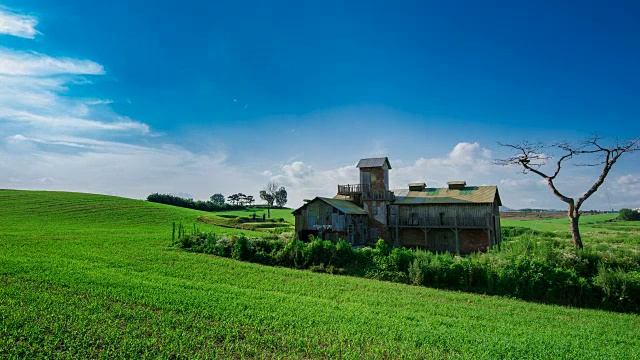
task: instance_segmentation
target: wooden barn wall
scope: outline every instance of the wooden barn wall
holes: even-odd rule
[[[429,229],[426,233],[427,235],[425,240],[425,229],[413,228],[404,228],[399,230],[400,240],[400,245],[412,248],[420,248],[435,252],[445,252],[456,253],[456,239],[455,232],[450,229]],[[489,246],[489,242],[487,232],[479,229],[466,229],[460,231],[459,237],[460,245],[460,254],[468,254],[476,252],[486,252]]]
[[[298,214],[295,217],[296,221],[295,228],[296,234],[300,234],[302,230],[312,230],[317,231],[319,236],[326,240],[331,240],[336,242],[341,238],[348,242],[355,244],[365,244],[368,234],[368,219],[367,215],[350,215],[341,213],[335,208],[321,201],[317,201],[310,204]],[[331,228],[321,228],[326,225]]]
[[[487,226],[487,220],[492,214],[492,205],[488,204],[443,204],[439,205],[399,205],[397,211],[398,219],[391,219],[391,226],[399,221],[400,225],[420,225],[424,224],[444,226]]]
[[[414,248],[415,247],[424,249],[435,252],[447,252],[456,253],[456,242],[455,233],[449,229],[429,229],[426,233],[426,240],[425,237],[425,229],[413,228],[404,228],[399,230],[400,244],[402,246]]]

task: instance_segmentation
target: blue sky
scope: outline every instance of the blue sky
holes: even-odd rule
[[[495,2],[490,5],[476,2],[321,2],[303,5],[299,2],[113,1],[108,2],[19,0],[0,0],[0,97],[0,187],[85,191],[143,198],[156,191],[206,198],[214,192],[255,194],[272,178],[288,187],[292,206],[299,206],[304,198],[333,195],[337,183],[358,181],[353,165],[362,157],[389,156],[393,167],[391,185],[399,188],[416,179],[441,187],[448,180],[464,178],[470,184],[497,184],[507,207],[563,207],[535,177],[490,164],[501,151],[496,141],[545,140],[581,140],[596,131],[610,139],[639,137],[638,115],[640,108],[640,7],[633,2]],[[584,205],[589,208],[640,206],[640,156],[632,154],[622,158],[609,178],[603,191]],[[570,195],[580,195],[596,177],[595,172],[576,167],[559,182]]]

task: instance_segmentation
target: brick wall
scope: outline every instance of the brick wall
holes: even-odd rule
[[[482,230],[462,230],[460,234],[460,250],[461,254],[467,254],[475,252],[485,252],[488,250],[489,244],[488,236],[486,232]]]

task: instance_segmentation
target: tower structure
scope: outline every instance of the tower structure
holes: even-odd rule
[[[388,229],[388,216],[389,206],[394,197],[392,192],[389,189],[389,171],[391,167],[390,163],[387,157],[381,158],[372,158],[362,159],[358,162],[357,167],[360,171],[360,180],[359,184],[347,185],[338,185],[338,195],[349,196],[354,203],[362,207],[369,216],[369,237],[371,241],[375,241],[380,238],[390,242],[390,235]]]

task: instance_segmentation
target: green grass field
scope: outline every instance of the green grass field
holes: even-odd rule
[[[632,245],[636,250],[640,250],[636,245],[640,245],[640,224],[637,222],[611,222],[610,220],[617,218],[617,213],[610,214],[584,215],[580,218],[580,232],[585,246],[595,246],[608,244],[619,245]],[[534,230],[554,233],[559,237],[570,238],[570,230],[568,218],[561,218],[557,219],[524,220],[502,219],[501,226],[510,226],[525,227]]]
[[[263,215],[268,216],[267,210],[260,208],[251,208],[244,210],[222,211],[207,213],[198,217],[197,221],[220,227],[231,228],[243,230],[249,230],[257,232],[261,232],[260,236],[264,238],[269,237],[275,237],[279,234],[286,233],[282,236],[292,236],[294,229],[294,217],[291,209],[286,208],[270,210],[271,218],[267,217],[266,221],[262,221]],[[252,219],[254,214],[258,222],[242,220],[245,219]]]
[[[0,358],[355,358],[572,358],[629,359],[640,358],[640,316],[554,306],[348,277],[270,267],[170,249],[172,221],[187,224],[208,213],[123,198],[84,194],[1,190],[0,199]],[[201,230],[260,235],[199,223]]]
[[[261,208],[250,208],[245,210],[240,210],[220,212],[216,212],[216,214],[225,214],[239,216],[248,217],[252,217],[252,215],[255,211],[257,218],[262,218],[262,215],[267,213],[267,209]],[[270,211],[272,219],[276,219],[283,218],[287,222],[293,225],[295,220],[292,213],[293,209],[285,208],[283,209],[271,209]]]

